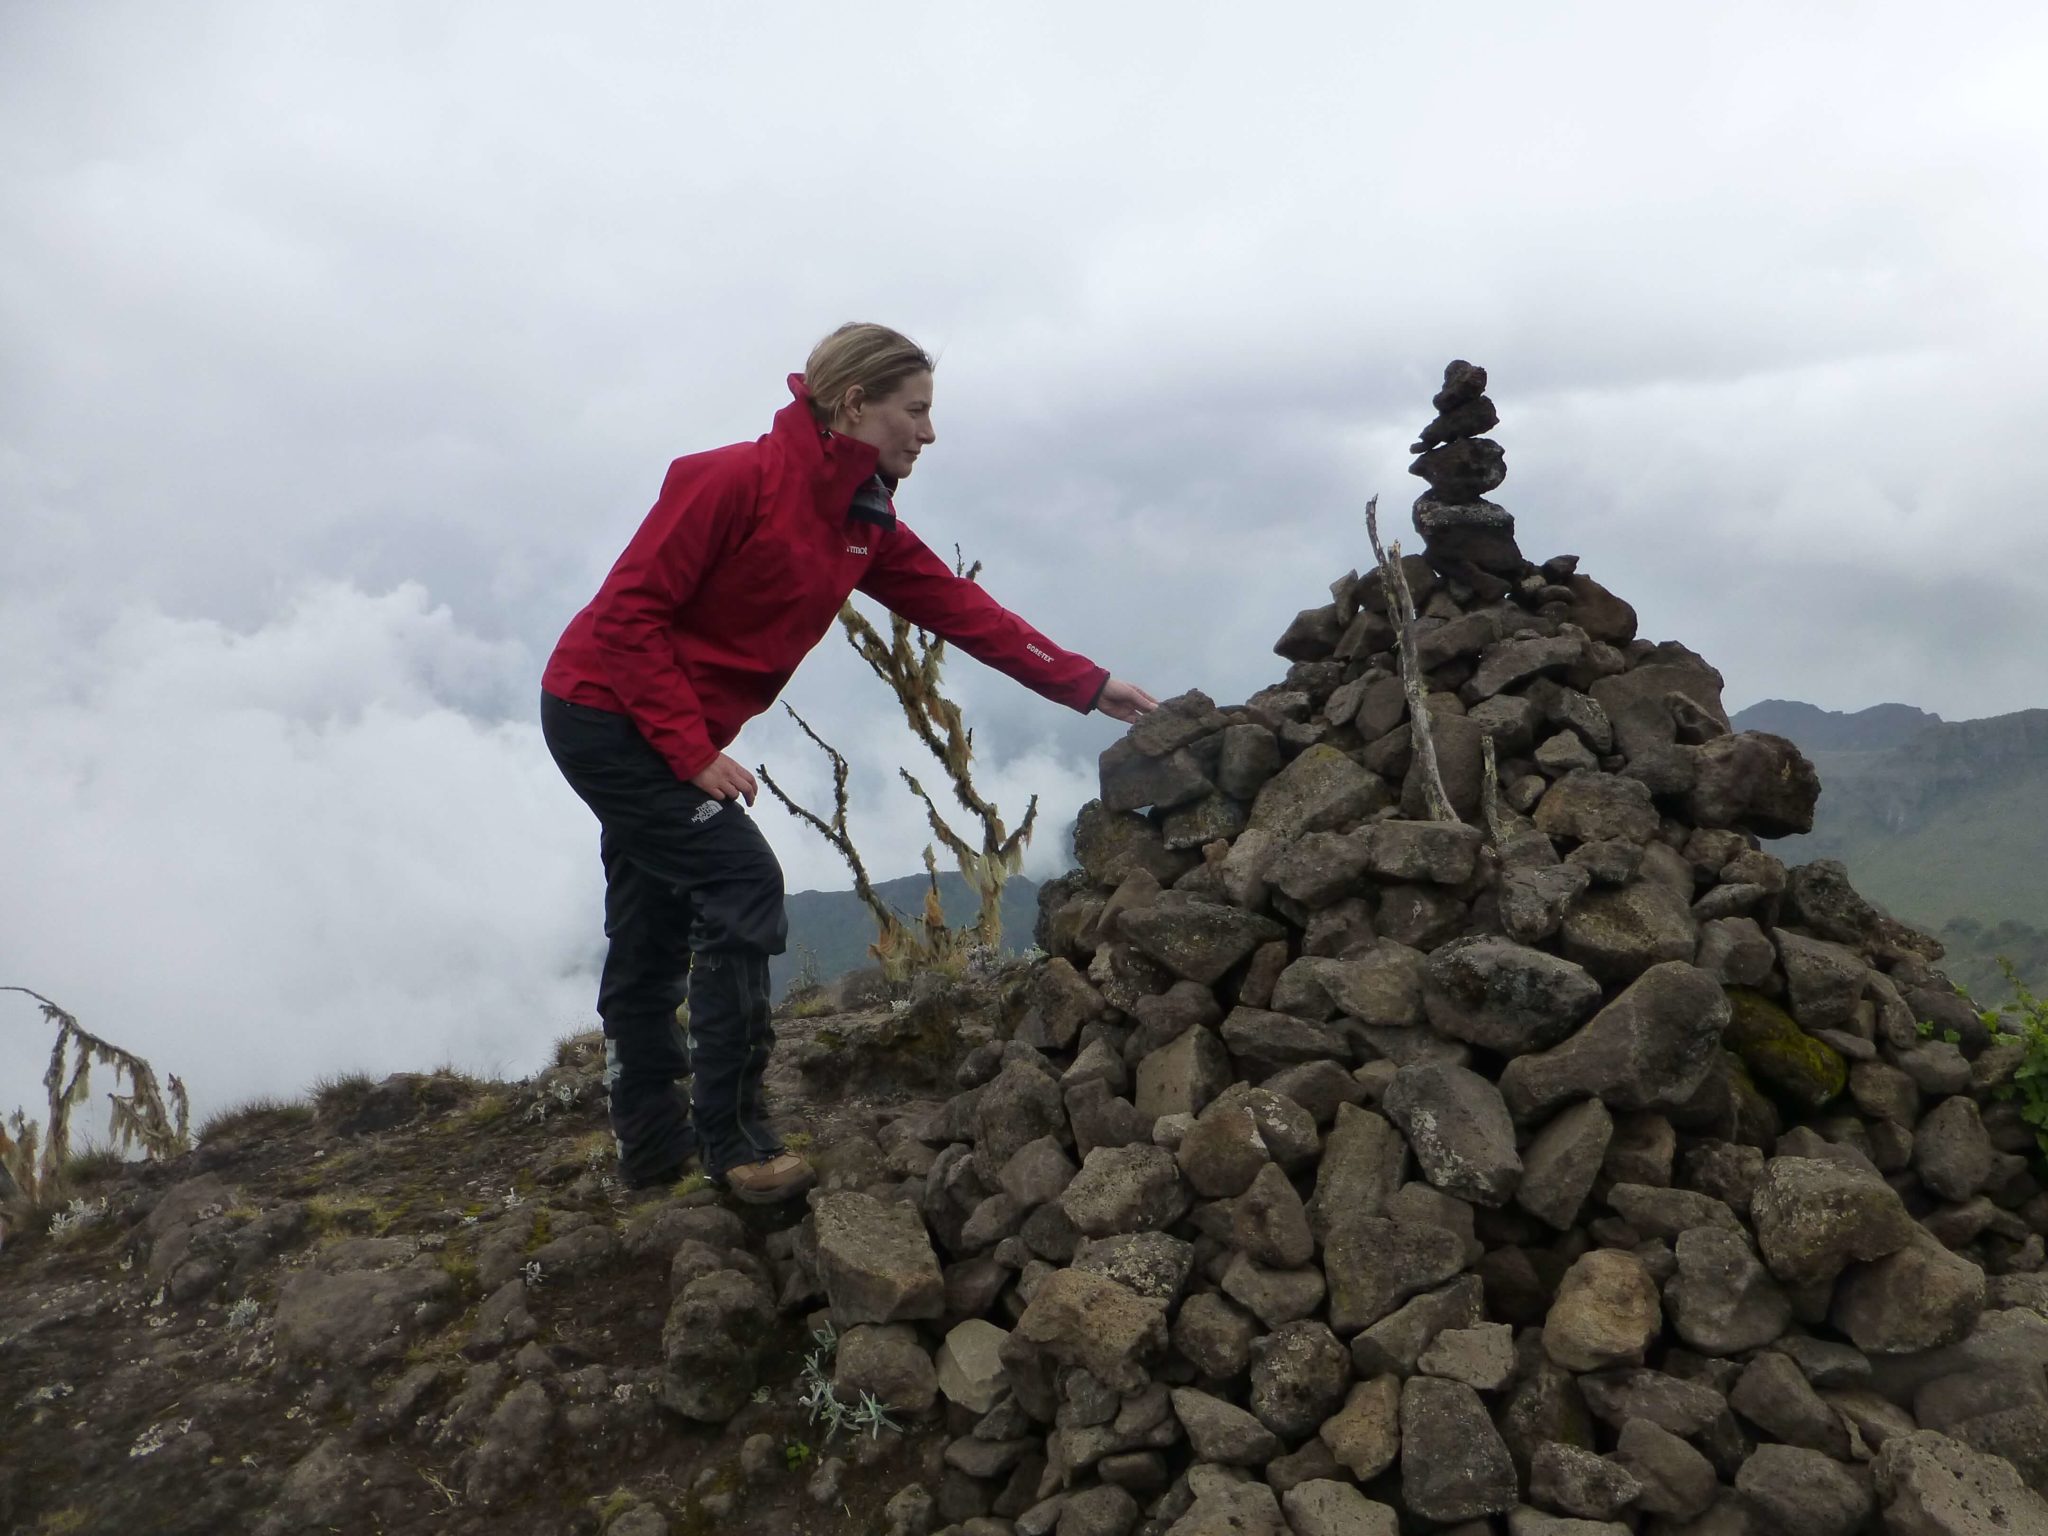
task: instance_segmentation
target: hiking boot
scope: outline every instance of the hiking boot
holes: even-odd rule
[[[800,1197],[816,1184],[816,1171],[806,1160],[794,1153],[786,1151],[766,1160],[732,1166],[717,1180],[737,1199],[745,1203],[766,1205],[782,1203]]]

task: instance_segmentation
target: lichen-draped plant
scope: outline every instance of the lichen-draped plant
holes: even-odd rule
[[[830,821],[796,805],[761,766],[759,776],[786,808],[819,831],[846,859],[855,876],[855,889],[876,916],[879,934],[872,951],[893,976],[949,956],[964,937],[993,951],[1001,944],[1001,895],[1008,878],[1017,872],[1035,827],[1038,798],[1032,795],[1020,826],[1010,833],[997,807],[979,792],[972,780],[973,731],[964,725],[959,707],[939,688],[947,642],[893,613],[888,640],[848,600],[838,617],[852,647],[896,696],[911,730],[945,769],[957,800],[980,824],[979,847],[951,827],[917,777],[899,766],[899,776],[925,806],[932,832],[951,854],[980,905],[974,923],[957,934],[947,925],[939,899],[935,850],[928,844],[924,852],[929,884],[917,930],[877,896],[846,831],[846,764],[843,756],[824,742],[792,708],[788,713],[833,762],[835,810]],[[981,562],[966,566],[956,545],[955,573],[970,582],[980,573]]]
[[[37,1206],[56,1194],[60,1172],[70,1156],[71,1112],[90,1095],[90,1070],[95,1063],[112,1069],[117,1089],[125,1074],[130,1093],[109,1092],[111,1147],[120,1154],[139,1148],[148,1160],[165,1160],[189,1149],[189,1106],[185,1087],[174,1073],[167,1079],[171,1107],[167,1107],[153,1067],[144,1059],[84,1029],[72,1013],[25,986],[0,986],[0,991],[21,993],[33,999],[57,1033],[43,1081],[48,1097],[48,1122],[41,1127],[17,1107],[9,1118],[12,1135],[0,1133],[0,1181],[10,1181],[27,1204]]]

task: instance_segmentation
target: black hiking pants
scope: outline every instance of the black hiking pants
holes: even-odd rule
[[[681,779],[624,714],[573,704],[543,692],[540,708],[544,737],[559,770],[599,819],[606,886],[605,929],[609,944],[596,999],[606,1038],[608,1105],[623,1177],[634,1183],[670,1175],[694,1149],[711,1177],[784,1150],[766,1121],[762,1084],[772,1045],[768,959],[786,948],[783,873],[765,838],[738,799],[722,802]],[[688,997],[689,1038],[677,1024],[677,1007]]]

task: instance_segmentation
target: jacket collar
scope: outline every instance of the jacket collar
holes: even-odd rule
[[[820,431],[811,409],[811,396],[801,373],[791,373],[786,381],[794,399],[775,415],[769,439],[800,466],[812,485],[817,510],[832,521],[841,521],[863,487],[877,478],[878,452],[873,446],[845,436]]]

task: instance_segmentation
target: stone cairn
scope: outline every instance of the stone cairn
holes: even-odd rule
[[[1233,708],[1192,692],[1169,702],[1102,755],[1101,796],[1078,817],[1078,871],[1043,888],[1031,1008],[1012,1039],[975,1048],[942,1110],[885,1127],[882,1143],[923,1177],[814,1195],[782,1300],[828,1302],[842,1397],[867,1390],[900,1414],[944,1415],[944,1473],[889,1505],[890,1531],[1033,1536],[1627,1536],[2044,1536],[2048,1531],[2048,1208],[2029,1129],[2000,1089],[2019,1065],[1934,969],[1940,947],[1864,902],[1833,862],[1786,868],[1759,840],[1810,829],[1818,779],[1790,741],[1729,730],[1719,674],[1686,647],[1637,638],[1635,612],[1564,558],[1524,561],[1508,513],[1482,499],[1504,472],[1483,370],[1453,362],[1420,445],[1422,554],[1403,557],[1442,786],[1457,819],[1427,819],[1382,572],[1345,575],[1279,639],[1286,677]]]

